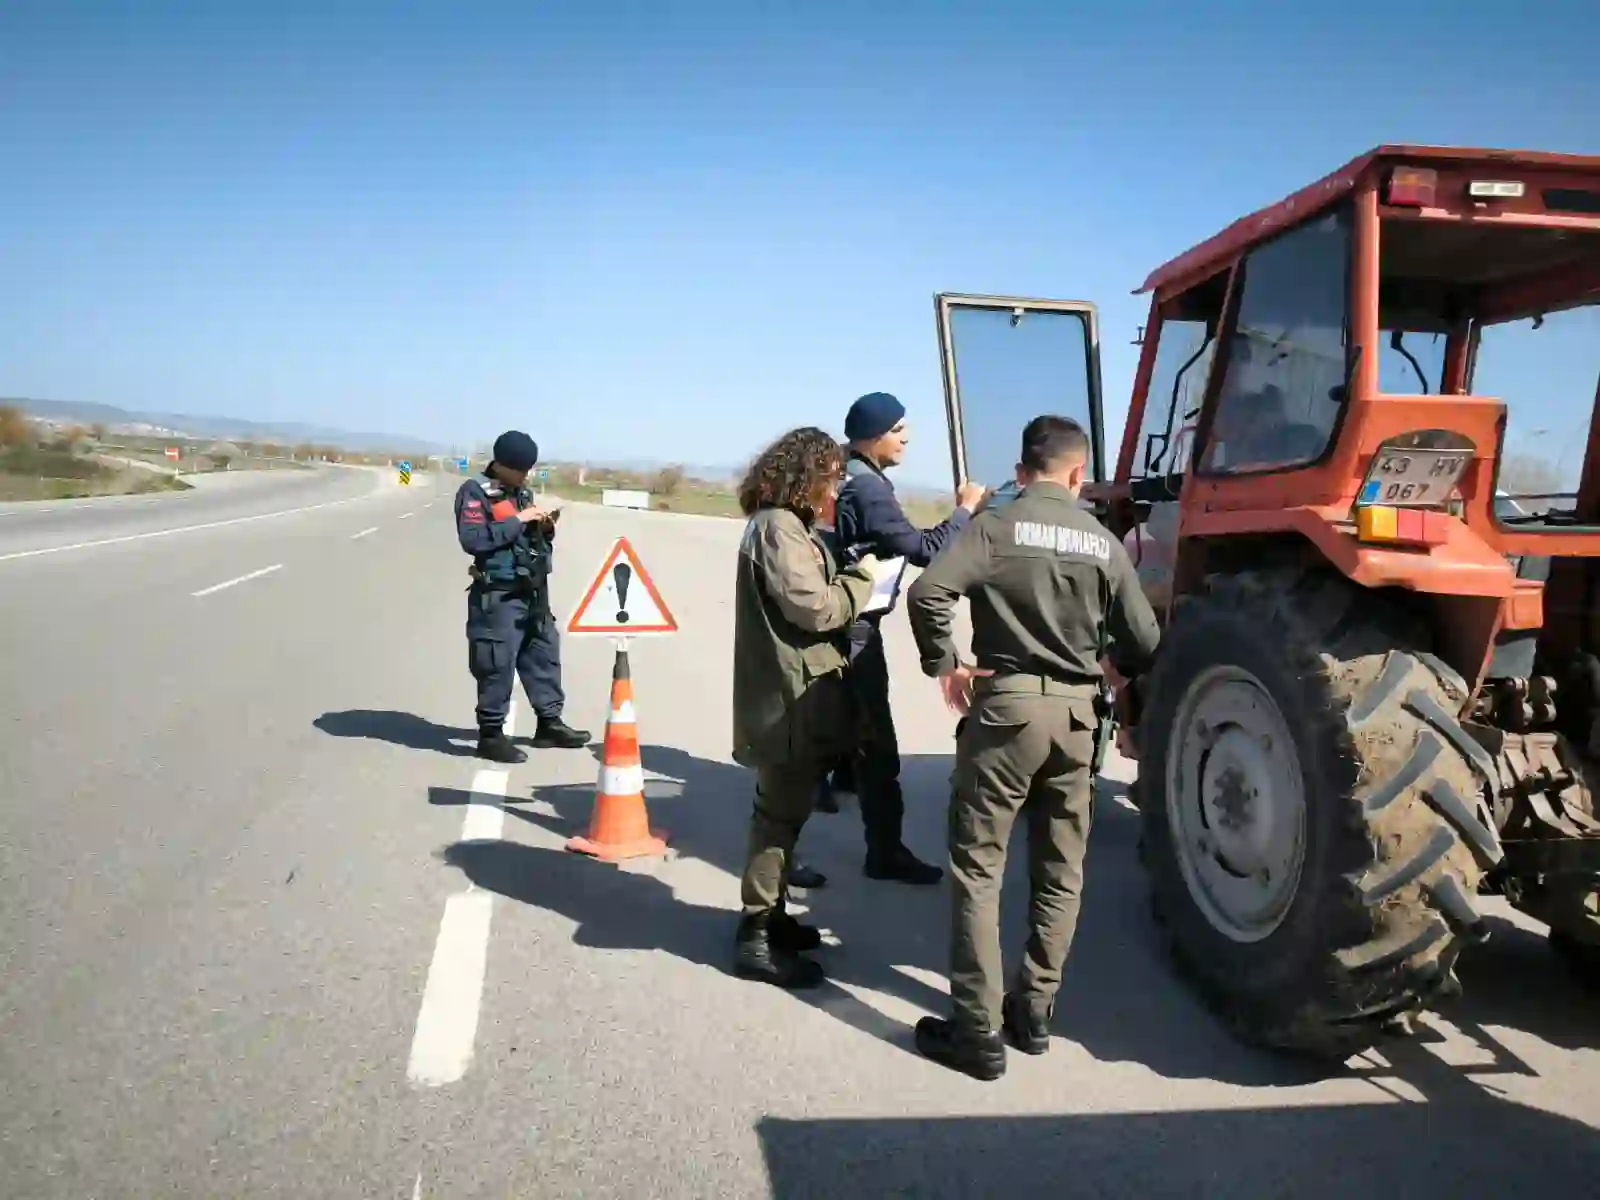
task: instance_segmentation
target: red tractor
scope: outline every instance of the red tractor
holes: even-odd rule
[[[1600,157],[1386,145],[1231,226],[1155,271],[1140,290],[1153,294],[1115,472],[1108,472],[1093,304],[945,294],[935,298],[956,478],[1009,479],[1021,424],[1040,411],[1077,416],[1091,432],[1093,458],[1085,500],[1124,542],[1164,623],[1163,645],[1130,722],[1140,764],[1134,792],[1156,913],[1183,972],[1240,1036],[1278,1048],[1346,1057],[1458,987],[1456,956],[1489,935],[1480,897],[1495,893],[1550,927],[1552,944],[1589,972],[1600,962],[1600,829],[1593,796],[1600,769],[1600,358]],[[1579,402],[1589,436],[1574,490],[1549,477],[1529,491],[1504,402],[1480,386],[1503,370],[1541,426],[1556,401]],[[1532,352],[1518,372],[1510,335],[1528,336]],[[1546,322],[1577,336],[1544,342]]]

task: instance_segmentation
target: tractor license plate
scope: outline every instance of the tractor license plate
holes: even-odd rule
[[[1357,499],[1357,506],[1444,507],[1471,458],[1471,451],[1422,449],[1385,449],[1376,454]]]

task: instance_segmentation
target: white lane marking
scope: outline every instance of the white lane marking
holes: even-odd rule
[[[357,533],[352,535],[352,540],[359,539],[377,531],[377,527],[369,527]]]
[[[419,1171],[416,1177],[415,1183],[412,1195],[412,1200],[421,1200],[422,1192],[422,1173]]]
[[[407,1070],[408,1079],[423,1087],[439,1087],[462,1079],[472,1060],[480,1008],[494,898],[492,892],[473,890],[448,897],[427,978]]]
[[[460,1081],[472,1062],[482,998],[495,893],[478,889],[469,882],[468,889],[447,899],[425,985],[407,1068],[407,1079],[420,1086],[437,1087]],[[475,772],[460,841],[498,841],[503,830],[505,795],[509,778],[507,769],[487,768]],[[504,727],[507,737],[513,734],[517,706],[511,704]]]
[[[407,512],[403,514],[399,519],[408,519],[414,516],[414,512]]]
[[[213,593],[259,577],[281,569],[283,564],[279,563],[241,576],[192,593],[193,597],[202,597]]]
[[[357,496],[339,500],[249,516],[202,523],[193,525],[71,544],[0,554],[0,562],[56,553],[156,538],[211,528],[216,528],[324,509],[371,498],[367,496]]]
[[[506,770],[484,769],[478,771],[473,780],[460,840],[466,842],[500,840],[504,825],[504,802],[509,774]]]

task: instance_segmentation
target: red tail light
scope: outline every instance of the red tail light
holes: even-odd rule
[[[1390,175],[1386,202],[1391,206],[1428,207],[1434,206],[1437,183],[1437,174],[1435,170],[1409,167],[1396,167]]]

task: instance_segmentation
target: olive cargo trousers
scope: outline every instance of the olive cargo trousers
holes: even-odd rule
[[[798,764],[761,767],[757,772],[755,801],[750,825],[746,864],[741,883],[741,903],[744,914],[755,914],[779,909],[785,895],[796,844],[805,823],[813,811],[819,787],[827,771],[827,764],[807,759]]]
[[[948,826],[953,902],[950,979],[954,1020],[983,1033],[999,1030],[1003,992],[998,908],[1008,842],[1017,813],[1026,812],[1030,894],[1028,942],[1013,990],[1032,1011],[1047,1012],[1053,1004],[1076,928],[1093,804],[1092,758],[1095,723],[1092,688],[1067,685],[1035,676],[1014,675],[980,679],[957,748]]]

